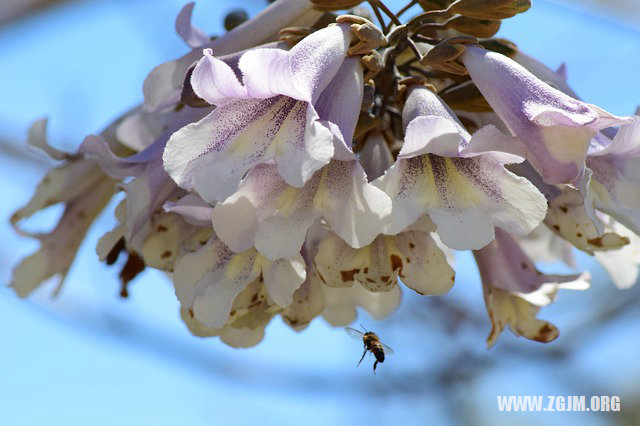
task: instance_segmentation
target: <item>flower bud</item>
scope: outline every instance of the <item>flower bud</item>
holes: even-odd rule
[[[347,9],[354,7],[362,3],[362,0],[309,0],[315,7],[317,9],[324,11],[331,11]]]
[[[356,43],[351,46],[348,51],[348,55],[353,55],[368,54],[373,50],[387,45],[388,41],[385,35],[378,27],[368,20],[359,16],[351,15],[341,15],[336,18],[336,23],[341,24],[348,23],[356,38]]]
[[[436,10],[443,10],[447,8],[454,0],[418,0],[418,2],[422,7],[425,11]]]
[[[472,36],[482,38],[486,38],[491,37],[497,33],[501,25],[501,21],[499,20],[477,19],[459,15],[447,21],[447,27]]]
[[[465,50],[465,45],[478,43],[476,39],[472,37],[460,36],[462,37],[454,37],[443,41],[435,46],[419,62],[424,65],[429,65],[436,69],[458,75],[467,75],[468,73],[463,65],[455,61]]]
[[[449,7],[448,11],[459,14],[467,17],[479,19],[488,19],[492,20],[509,18],[519,13],[527,11],[531,6],[531,0],[458,0]]]

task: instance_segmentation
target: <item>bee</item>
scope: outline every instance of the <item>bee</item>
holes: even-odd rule
[[[362,340],[364,345],[364,351],[360,360],[357,365],[359,366],[368,350],[375,355],[376,361],[374,362],[373,369],[374,375],[378,363],[383,363],[385,359],[385,353],[388,355],[393,353],[393,350],[387,346],[383,344],[375,333],[368,331],[361,325],[364,331],[364,333],[350,327],[346,327],[345,330],[352,338]]]

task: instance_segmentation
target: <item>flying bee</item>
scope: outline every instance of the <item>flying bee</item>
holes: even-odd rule
[[[368,331],[361,325],[364,331],[364,333],[350,327],[345,327],[345,331],[354,339],[362,340],[364,345],[364,351],[358,365],[359,366],[368,350],[375,355],[376,361],[374,362],[373,369],[374,375],[378,363],[383,363],[385,359],[385,353],[388,355],[393,353],[393,350],[387,346],[383,344],[375,333]]]

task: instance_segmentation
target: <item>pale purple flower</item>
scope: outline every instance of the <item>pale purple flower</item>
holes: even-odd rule
[[[345,61],[333,80],[316,103],[317,108],[337,136],[323,141],[312,139],[311,143],[328,142],[335,145],[334,158],[306,179],[302,186],[292,185],[282,175],[282,169],[274,160],[252,167],[235,193],[215,206],[212,213],[212,222],[219,238],[237,253],[254,246],[262,254],[272,260],[291,257],[300,251],[308,229],[318,218],[324,219],[334,232],[353,247],[361,247],[371,242],[387,225],[392,205],[386,194],[368,182],[365,172],[350,148],[362,95],[362,72],[358,59],[350,58]],[[286,167],[291,159],[282,157]],[[333,98],[341,95],[342,100]]]
[[[215,328],[222,328],[229,319],[234,299],[252,282],[262,276],[267,293],[276,304],[283,307],[291,305],[293,294],[306,279],[305,262],[300,254],[287,259],[282,259],[272,262],[259,255],[254,248],[241,253],[234,253],[221,241],[214,238],[197,251],[183,255],[176,264],[173,278],[177,296],[183,307],[192,311],[195,318],[206,327]]]
[[[38,239],[41,245],[37,252],[23,260],[13,271],[11,286],[20,297],[26,297],[44,281],[52,276],[59,275],[60,280],[55,292],[59,291],[76,255],[77,251],[93,221],[104,208],[115,192],[117,183],[108,177],[92,162],[77,154],[68,154],[48,145],[46,138],[46,120],[40,120],[33,125],[29,133],[28,144],[43,151],[56,160],[67,160],[49,171],[38,186],[35,193],[27,204],[12,215],[10,221],[18,233]],[[64,212],[52,231],[45,233],[32,233],[22,230],[19,226],[19,222],[48,207],[59,203],[65,204]],[[110,143],[115,144],[113,136],[113,125],[102,133]]]
[[[222,342],[230,346],[243,348],[255,346],[263,339],[266,327],[274,316],[282,310],[268,295],[261,276],[247,285],[233,300],[232,309],[224,326],[217,328],[207,326],[197,319],[193,309],[182,307],[180,311],[183,320],[191,332],[196,336],[205,337],[218,336]]]
[[[492,241],[495,227],[500,227],[516,235],[524,235],[534,229],[544,218],[546,210],[546,201],[543,196],[531,183],[505,169],[504,164],[519,162],[524,159],[517,154],[522,150],[517,139],[503,134],[493,126],[485,126],[471,137],[444,103],[429,90],[423,87],[412,88],[402,114],[405,127],[405,141],[395,164],[375,183],[389,195],[393,202],[392,220],[386,233],[397,234],[427,213],[436,225],[438,234],[443,243],[454,249],[477,249]]]
[[[400,279],[406,286],[423,295],[437,295],[447,293],[453,285],[455,274],[444,254],[430,235],[429,229],[411,229],[392,236],[382,235],[365,247],[355,250],[331,233],[320,244],[314,262],[322,281],[327,285],[333,287],[345,287],[359,285],[372,292],[387,292],[392,290]]]
[[[289,51],[277,49],[254,49],[245,53],[238,64],[244,78],[241,83],[232,69],[207,51],[194,70],[191,80],[193,89],[198,96],[218,107],[200,122],[188,125],[174,134],[167,144],[164,154],[165,169],[180,186],[188,190],[194,190],[207,202],[222,201],[233,193],[246,172],[258,164],[274,160],[280,174],[288,184],[301,188],[312,175],[334,157],[334,139],[345,141],[349,147],[351,135],[340,135],[339,123],[325,122],[323,107],[328,106],[344,111],[344,120],[356,122],[362,97],[361,88],[355,93],[340,92],[344,83],[354,78],[354,66],[344,59],[351,39],[351,30],[347,24],[329,26],[308,36]]]
[[[572,183],[582,178],[588,146],[596,131],[628,121],[628,119],[614,116],[596,106],[579,101],[546,84],[516,62],[501,54],[489,51],[477,46],[468,45],[461,58],[472,79],[487,101],[504,122],[511,132],[523,142],[526,148],[526,157],[547,182],[552,184]]]
[[[211,108],[191,108],[187,106],[171,113],[158,114],[162,117],[156,125],[164,130],[157,139],[140,152],[128,157],[121,157],[114,154],[109,146],[100,136],[92,135],[85,139],[79,150],[85,157],[97,163],[107,175],[115,179],[134,178],[121,186],[126,194],[126,210],[123,234],[129,249],[141,253],[145,242],[151,230],[151,220],[154,213],[162,209],[165,202],[184,195],[184,191],[177,186],[164,170],[162,160],[162,154],[167,141],[173,132],[187,124],[203,117]],[[141,134],[148,128],[145,120],[129,122],[128,127],[134,134]],[[101,257],[105,256],[108,245],[101,245]],[[142,131],[134,131],[138,127],[142,127]]]
[[[603,134],[599,134],[594,138],[588,155],[586,164],[591,171],[590,181],[583,190],[583,195],[592,202],[595,208],[610,215],[636,233],[640,233],[640,116],[635,115],[633,122],[621,126],[616,135],[611,139]]]
[[[571,275],[550,275],[539,272],[533,263],[509,234],[497,228],[495,240],[483,248],[474,252],[482,280],[486,306],[492,323],[492,329],[487,340],[488,347],[492,345],[507,324],[516,335],[545,343],[554,340],[558,335],[558,330],[554,325],[536,318],[540,308],[549,304],[555,300],[558,289],[566,289],[583,290],[589,287],[590,274],[586,273]]]
[[[176,30],[182,39],[194,49],[179,59],[164,63],[154,68],[145,80],[143,87],[144,99],[144,110],[156,112],[170,107],[180,100],[180,95],[186,74],[191,65],[202,57],[202,53],[205,48],[212,49],[216,56],[230,55],[228,60],[233,61],[238,59],[233,54],[276,39],[278,31],[282,28],[288,26],[303,26],[310,25],[321,16],[321,12],[312,8],[311,4],[306,1],[292,0],[278,0],[270,5],[253,18],[221,36],[203,44],[206,36],[203,31],[191,26],[191,16],[193,9],[193,3],[189,3],[183,7],[176,20]]]

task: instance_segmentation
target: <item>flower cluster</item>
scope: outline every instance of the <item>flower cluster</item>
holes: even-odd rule
[[[156,67],[144,82],[144,102],[98,135],[88,136],[74,155],[58,151],[46,144],[46,122],[39,121],[32,127],[29,142],[62,163],[47,174],[29,203],[12,216],[14,226],[23,219],[52,204],[63,203],[66,211],[51,234],[30,235],[41,240],[41,249],[15,268],[12,287],[23,298],[50,276],[66,274],[91,223],[118,190],[125,193],[115,212],[117,226],[101,238],[96,249],[101,260],[113,265],[122,252],[129,256],[121,272],[123,297],[128,283],[147,266],[171,273],[184,322],[197,336],[218,336],[231,346],[252,346],[263,340],[265,326],[277,315],[297,331],[321,315],[333,326],[353,323],[358,306],[380,319],[399,305],[402,285],[422,295],[444,295],[454,284],[453,251],[472,250],[480,272],[486,307],[493,327],[487,342],[492,345],[505,326],[529,339],[548,343],[559,334],[555,326],[536,317],[540,308],[554,301],[558,289],[588,289],[589,274],[551,275],[538,272],[533,261],[556,258],[572,264],[572,246],[597,257],[620,287],[632,286],[637,276],[640,227],[640,177],[636,168],[640,158],[640,117],[619,117],[578,99],[566,83],[564,71],[553,72],[503,39],[492,39],[502,20],[529,9],[530,1],[420,0],[424,12],[404,22],[380,1],[371,2],[375,16],[388,15],[392,22],[374,25],[368,11],[352,0],[277,0],[258,15],[214,39],[190,24],[193,4],[186,5],[176,20],[177,32],[192,50],[183,57]],[[347,16],[335,12],[354,7]]]

